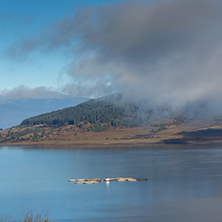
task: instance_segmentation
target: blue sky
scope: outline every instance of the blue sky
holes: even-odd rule
[[[66,74],[64,68],[71,58],[61,49],[50,51],[46,53],[42,53],[37,50],[26,58],[19,57],[15,58],[11,56],[7,56],[5,52],[11,45],[15,45],[24,38],[28,38],[44,31],[56,21],[70,15],[74,15],[79,8],[85,8],[103,4],[112,1],[106,0],[57,0],[59,1],[51,0],[0,0],[0,30],[1,34],[0,41],[0,75],[1,79],[0,84],[0,91],[9,91],[19,86],[29,87],[27,88],[45,87],[54,90],[58,90],[65,84],[69,83],[70,79]]]
[[[1,33],[0,40],[0,93],[13,93],[17,96],[32,95],[38,92],[56,91],[68,95],[82,97],[97,97],[120,91],[131,99],[144,99],[153,104],[169,104],[174,107],[179,107],[197,101],[206,101],[210,104],[214,103],[215,110],[222,109],[217,105],[222,103],[221,99],[222,65],[221,59],[222,51],[222,1],[216,0],[98,0],[0,0],[0,29]]]
[[[19,39],[36,32],[39,32],[56,19],[69,12],[74,3],[73,1],[63,1],[65,4],[60,1],[34,1],[4,0],[0,2],[0,11],[1,17],[0,21],[1,27],[1,39],[0,43],[1,51],[3,51],[15,41],[18,41]],[[37,55],[34,59],[30,59],[27,61],[17,61],[11,58],[7,58],[1,55],[0,69],[1,77],[0,89],[11,89],[19,85],[26,85],[30,87],[44,86],[54,86],[56,83],[56,76],[61,68],[61,63],[57,61],[61,59],[57,56],[47,58],[42,58],[41,55]]]

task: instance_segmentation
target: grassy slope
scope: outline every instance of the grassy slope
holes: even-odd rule
[[[64,144],[71,145],[89,145],[122,144],[156,144],[160,143],[165,144],[204,143],[213,142],[218,142],[222,143],[222,121],[193,120],[191,121],[184,113],[176,116],[170,115],[171,118],[158,120],[152,117],[153,112],[147,111],[141,113],[139,109],[135,104],[127,103],[120,103],[121,97],[113,95],[108,100],[100,99],[96,99],[87,101],[74,107],[67,108],[33,117],[25,120],[19,126],[0,131],[0,144],[5,145],[19,144],[54,145],[60,145]],[[158,114],[162,114],[167,110],[159,109]]]
[[[44,125],[38,125],[27,127],[13,127],[13,128],[1,131],[1,135],[0,144],[3,145],[43,145],[86,145],[90,146],[105,145],[129,145],[138,144],[145,145],[162,143],[171,144],[179,144],[190,143],[195,144],[199,143],[203,144],[208,142],[213,143],[222,143],[222,126],[221,122],[201,122],[195,121],[187,123],[181,123],[180,125],[168,124],[163,126],[163,120],[151,125],[131,128],[123,127],[109,127],[108,130],[100,132],[92,131],[87,131],[90,126],[89,123],[82,128],[81,129],[75,125],[71,125],[59,127],[51,127]],[[208,129],[214,129],[213,131]],[[195,133],[189,133],[191,132],[197,132]]]

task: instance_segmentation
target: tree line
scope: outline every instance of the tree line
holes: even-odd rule
[[[60,110],[40,115],[26,119],[22,121],[21,125],[30,126],[44,124],[53,126],[76,125],[78,126],[81,122],[93,124],[99,123],[110,123],[113,127],[120,126],[125,126],[132,127],[140,125],[144,123],[144,119],[138,111],[138,107],[134,104],[121,104],[117,105],[113,102],[108,101],[99,99],[93,99],[88,101],[87,101],[76,106],[67,108]]]

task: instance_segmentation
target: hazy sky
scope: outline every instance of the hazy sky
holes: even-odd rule
[[[0,7],[0,75],[1,79],[0,84],[0,91],[7,91],[18,92],[24,87],[26,93],[27,89],[31,89],[36,88],[40,90],[46,89],[59,90],[66,84],[73,82],[67,74],[66,67],[73,59],[73,52],[65,47],[44,50],[44,43],[40,41],[36,44],[34,48],[30,48],[29,41],[34,41],[39,38],[44,38],[44,34],[52,28],[53,24],[60,20],[66,19],[66,17],[72,17],[81,9],[94,7],[109,2],[118,2],[120,1],[100,0],[45,0],[0,0]],[[13,55],[13,51],[18,49],[17,54]],[[30,50],[26,55],[23,51]]]
[[[22,88],[29,89],[51,89],[75,96],[96,97],[115,92],[121,91],[132,98],[142,98],[154,103],[168,103],[175,107],[199,100],[208,100],[211,104],[214,99],[216,104],[221,101],[222,63],[222,0],[124,0],[120,1],[88,0],[60,0],[56,1],[52,0],[1,0],[0,5],[0,27],[1,31],[0,44],[1,59],[0,64],[1,79],[0,84],[0,91],[7,90],[16,92],[18,86],[21,93]]]

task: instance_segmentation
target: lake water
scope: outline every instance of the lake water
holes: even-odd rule
[[[122,221],[179,222],[193,221],[198,222],[222,222],[222,147],[209,146],[205,147],[198,146],[194,147],[188,146],[163,146],[161,147],[136,148],[78,149],[50,149],[15,147],[0,147],[0,217],[4,214],[10,215],[16,219],[22,218],[24,212],[32,211],[43,215],[49,212],[49,217],[54,221]],[[149,181],[127,182],[116,182],[87,185],[68,182],[69,178],[102,178],[119,176],[124,177],[147,178]]]

